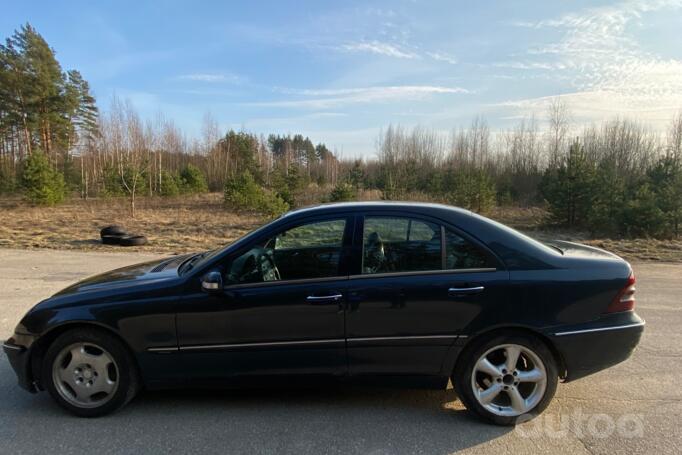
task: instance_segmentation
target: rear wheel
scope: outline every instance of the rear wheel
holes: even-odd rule
[[[558,373],[554,356],[543,342],[531,336],[521,335],[500,335],[488,340],[482,339],[464,351],[453,378],[456,390],[467,409],[490,422],[501,425],[512,425],[529,419],[542,412],[548,405],[555,393],[558,381]]]
[[[117,410],[133,398],[137,391],[139,382],[132,357],[120,341],[107,333],[96,329],[75,329],[59,336],[47,351],[42,368],[42,380],[51,395],[62,407],[79,416],[88,417],[100,416]]]

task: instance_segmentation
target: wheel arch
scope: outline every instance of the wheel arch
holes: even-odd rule
[[[515,335],[530,336],[539,340],[548,347],[554,358],[559,374],[559,378],[563,380],[567,375],[566,364],[561,354],[552,341],[545,335],[539,331],[527,327],[519,326],[504,326],[500,327],[491,328],[466,339],[465,345],[461,346],[450,368],[451,375],[454,375],[459,369],[466,358],[469,351],[482,339],[502,335]]]
[[[134,362],[133,366],[139,377],[140,367],[136,356],[130,346],[121,335],[109,326],[93,321],[70,321],[53,327],[41,335],[31,348],[30,359],[30,368],[31,380],[39,390],[45,390],[44,386],[40,382],[43,359],[49,348],[56,339],[63,334],[69,331],[79,329],[96,329],[111,335],[119,341],[129,353]]]

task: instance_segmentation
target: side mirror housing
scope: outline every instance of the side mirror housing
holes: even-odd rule
[[[222,293],[223,289],[223,285],[222,276],[220,272],[216,271],[210,271],[202,277],[201,286],[203,291],[212,294],[218,294]]]

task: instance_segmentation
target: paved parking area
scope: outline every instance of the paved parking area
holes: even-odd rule
[[[90,420],[76,418],[62,412],[46,393],[32,395],[20,390],[4,353],[0,355],[0,453],[196,453],[392,454],[397,453],[445,454],[454,452],[507,454],[570,453],[605,454],[678,453],[682,444],[682,388],[678,386],[682,373],[682,265],[662,264],[634,264],[637,280],[638,313],[648,321],[642,344],[629,361],[580,381],[560,385],[555,400],[542,417],[513,429],[490,426],[469,418],[453,392],[346,387],[297,390],[283,389],[212,391],[183,391],[144,393],[119,413],[103,418]],[[95,273],[154,257],[148,254],[0,250],[0,338],[7,338],[24,312],[36,302],[75,281]]]

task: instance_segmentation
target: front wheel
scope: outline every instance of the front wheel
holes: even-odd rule
[[[555,393],[558,381],[558,372],[554,356],[544,343],[534,337],[522,335],[500,335],[488,340],[481,339],[463,352],[453,379],[456,391],[467,409],[486,420],[499,425],[513,425],[541,413],[548,405]]]
[[[137,375],[132,357],[120,341],[107,333],[96,329],[84,329],[69,330],[58,337],[49,348],[45,356],[42,369],[42,381],[55,401],[70,412],[83,417],[94,417],[104,415],[117,410],[133,398],[138,388]]]

